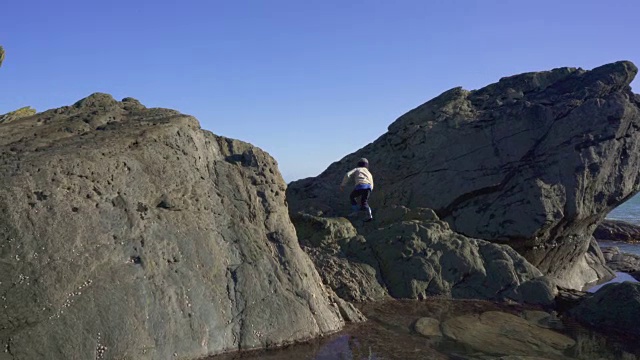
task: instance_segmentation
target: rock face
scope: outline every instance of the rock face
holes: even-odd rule
[[[616,241],[635,242],[640,242],[640,226],[624,222],[625,221],[607,220],[603,220],[598,226],[594,232],[594,237],[598,240]]]
[[[614,331],[630,336],[640,336],[640,326],[638,326],[638,320],[640,317],[640,283],[622,282],[624,283],[613,283],[606,285],[597,291],[593,296],[586,299],[579,304],[576,308],[569,312],[580,321],[589,325],[593,326],[603,332]]]
[[[21,118],[32,116],[36,114],[36,110],[30,107],[24,107],[2,115],[0,115],[0,124],[9,122],[14,121]]]
[[[87,359],[92,358],[167,359],[171,358],[190,359],[227,351],[281,345],[339,330],[344,323],[307,255],[300,248],[285,203],[285,184],[272,157],[252,145],[201,130],[196,119],[171,110],[146,108],[130,97],[119,102],[104,94],[95,94],[69,106],[0,125],[0,302],[5,310],[0,315],[0,345],[7,356],[18,359]]]
[[[639,191],[640,179],[637,172],[640,162],[640,96],[632,93],[629,85],[638,71],[634,64],[622,61],[588,71],[572,68],[564,68],[503,78],[497,83],[475,91],[452,89],[402,116],[389,126],[388,132],[372,143],[334,163],[318,176],[290,183],[287,192],[291,213],[302,211],[326,216],[343,215],[349,211],[348,198],[336,188],[345,173],[352,168],[360,157],[367,157],[377,186],[371,196],[372,208],[378,209],[394,205],[431,208],[457,232],[471,237],[509,244],[543,272],[554,277],[564,286],[578,288],[597,277],[599,272],[607,272],[603,264],[590,264],[585,255],[592,240],[591,235],[596,225],[611,210]]]
[[[450,230],[448,223],[439,220],[433,211],[426,209],[409,210],[401,207],[386,209],[379,214],[377,222],[378,227],[357,229],[344,218],[323,218],[301,213],[293,217],[303,249],[310,255],[325,282],[342,298],[350,301],[379,300],[389,295],[395,298],[423,299],[429,296],[438,296],[467,299],[513,300],[545,305],[552,305],[556,292],[555,285],[515,251],[508,246],[466,237]]]

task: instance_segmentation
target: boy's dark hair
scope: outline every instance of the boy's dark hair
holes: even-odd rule
[[[357,166],[360,167],[368,167],[369,164],[367,159],[366,158],[362,158],[358,161]]]

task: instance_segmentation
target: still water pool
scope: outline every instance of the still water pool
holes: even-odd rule
[[[428,359],[483,360],[496,359],[511,360],[574,359],[616,359],[639,360],[640,347],[634,340],[619,337],[614,340],[588,330],[575,323],[535,309],[516,305],[496,304],[491,302],[436,299],[420,300],[393,300],[363,305],[362,310],[369,319],[366,323],[348,325],[343,331],[324,338],[278,350],[243,352],[210,357],[209,360],[232,360],[266,359],[273,360],[296,359],[306,360],[359,359]],[[416,321],[426,318],[431,320],[427,323],[436,324],[427,329],[428,337],[416,331]]]

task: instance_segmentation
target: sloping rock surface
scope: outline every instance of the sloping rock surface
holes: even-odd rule
[[[466,299],[513,300],[546,305],[553,303],[556,292],[555,285],[513,249],[508,246],[466,237],[454,232],[429,209],[409,209],[398,207],[387,209],[380,214],[375,227],[368,225],[357,228],[344,218],[325,218],[304,214],[297,214],[293,219],[303,248],[313,260],[325,283],[344,299],[351,301],[378,300],[390,295],[395,298],[421,299],[431,296]]]
[[[373,209],[397,205],[431,208],[456,231],[467,236],[510,244],[544,273],[554,276],[563,286],[578,288],[604,270],[604,264],[589,264],[585,258],[595,226],[611,210],[638,192],[640,183],[640,96],[632,93],[629,85],[637,73],[636,65],[623,60],[587,71],[574,68],[563,68],[508,77],[479,90],[471,91],[455,88],[408,112],[389,126],[388,132],[372,143],[332,164],[319,176],[290,183],[287,192],[291,213],[300,211],[327,216],[342,216],[348,212],[348,198],[337,190],[341,179],[362,156],[368,158],[376,185],[371,197]]]
[[[318,336],[342,328],[343,322],[336,306],[332,304],[311,261],[299,246],[285,203],[285,184],[272,157],[252,145],[201,130],[196,119],[171,110],[146,108],[130,97],[120,102],[104,94],[94,94],[69,107],[55,109],[0,125],[0,306],[0,346],[5,357],[20,359],[143,359],[198,358],[211,354],[242,349],[276,346]]]

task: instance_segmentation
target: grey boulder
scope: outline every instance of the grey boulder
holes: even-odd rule
[[[586,324],[594,327],[602,331],[614,331],[629,336],[640,336],[640,327],[637,322],[640,317],[640,283],[623,282],[621,283],[613,283],[605,285],[592,296],[584,300],[576,307],[570,311],[570,314],[580,321]]]
[[[285,184],[271,155],[247,143],[218,136],[201,129],[196,119],[173,110],[146,108],[131,97],[118,102],[106,94],[94,94],[72,105],[0,124],[0,306],[0,346],[10,359],[123,359],[193,359],[228,351],[283,345],[338,331],[344,322],[308,256],[301,250],[285,204]]]
[[[452,89],[406,113],[390,125],[387,132],[372,143],[332,164],[318,176],[293,182],[286,191],[292,214],[300,211],[327,216],[344,216],[348,211],[348,199],[336,189],[342,177],[362,157],[367,157],[376,184],[370,201],[374,210],[400,204],[409,208],[430,208],[455,231],[466,236],[510,245],[544,273],[553,277],[564,287],[579,288],[609,272],[598,256],[587,258],[594,228],[611,210],[640,190],[640,96],[633,93],[629,85],[637,73],[636,65],[622,60],[587,71],[575,68],[563,68],[511,76],[478,90]]]

